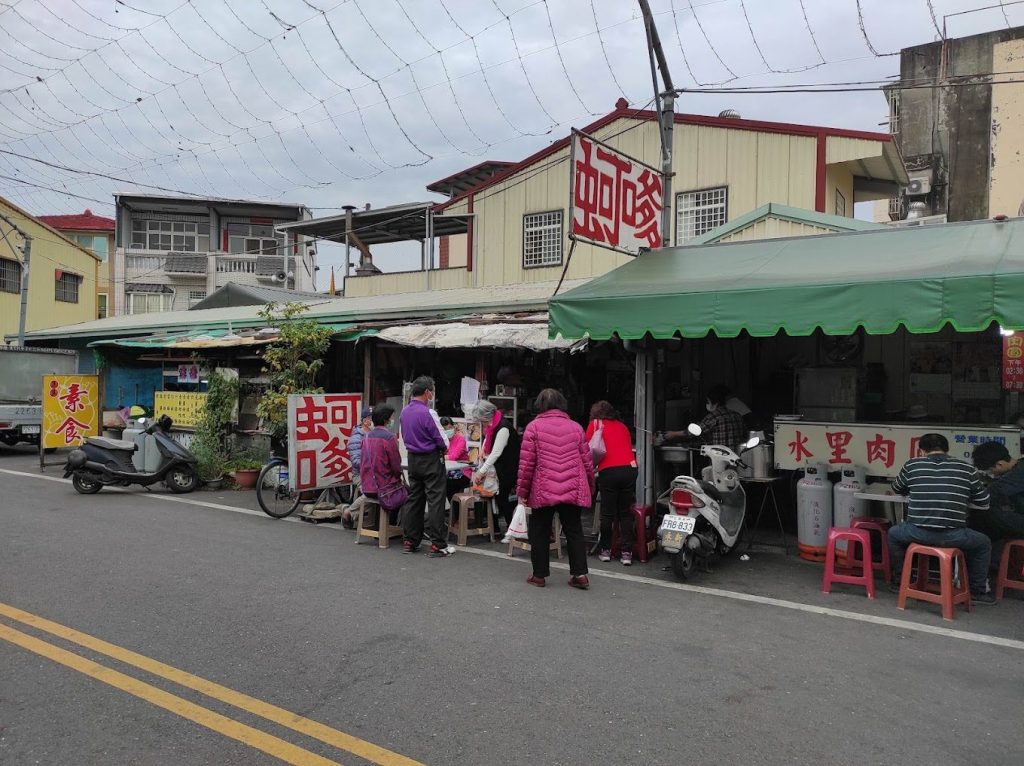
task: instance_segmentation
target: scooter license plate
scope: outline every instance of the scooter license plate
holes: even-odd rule
[[[679,532],[685,535],[692,534],[695,528],[696,518],[689,516],[674,515],[670,514],[663,517],[662,528],[662,532]]]

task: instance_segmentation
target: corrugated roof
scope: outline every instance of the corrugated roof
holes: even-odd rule
[[[831,214],[817,212],[776,203],[767,203],[686,243],[690,246],[716,243],[760,220],[774,218],[830,229],[836,232],[875,230],[885,228],[884,224]]]
[[[324,293],[302,292],[280,288],[246,285],[229,282],[192,306],[190,311],[243,306],[261,305],[272,302],[279,303],[295,302],[306,303],[314,303],[326,300],[338,300],[334,296]]]
[[[88,208],[82,214],[58,215],[44,215],[36,216],[39,220],[56,229],[61,230],[84,231],[102,231],[110,233],[115,232],[115,219],[95,215]]]
[[[454,317],[481,311],[501,311],[512,312],[546,310],[548,300],[556,288],[556,281],[524,284],[441,290],[362,297],[334,298],[324,295],[322,301],[308,304],[310,308],[304,316],[316,319],[323,324],[437,317]],[[182,332],[192,329],[211,329],[257,327],[266,324],[259,315],[262,305],[198,310],[162,312],[137,315],[126,315],[26,333],[27,340],[34,340],[123,338],[134,334],[147,335],[159,332]],[[567,290],[583,285],[588,280],[566,280],[562,289]]]

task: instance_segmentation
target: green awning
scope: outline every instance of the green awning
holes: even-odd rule
[[[762,338],[783,331],[792,336],[807,336],[819,328],[829,335],[846,335],[861,327],[871,334],[889,334],[901,326],[914,333],[936,332],[947,324],[961,331],[982,331],[995,322],[1007,328],[1024,329],[1024,218],[1001,222],[985,221],[664,249],[647,254],[549,301],[550,336],[637,339],[649,334],[655,338],[702,337],[712,332],[721,337],[735,337],[743,331]]]

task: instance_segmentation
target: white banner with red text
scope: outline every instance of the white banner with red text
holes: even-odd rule
[[[288,425],[289,487],[294,490],[320,489],[352,483],[354,479],[348,444],[354,430],[358,425],[361,406],[361,394],[298,394],[288,396]]]
[[[949,442],[951,456],[971,462],[972,451],[979,444],[992,441],[1005,445],[1013,458],[1020,457],[1020,436],[1018,430],[993,427],[956,426],[928,424],[902,424],[898,425],[833,423],[794,421],[775,421],[775,464],[778,469],[794,470],[812,463],[826,463],[836,470],[847,464],[864,467],[868,475],[894,478],[907,460],[916,456],[920,437],[927,433],[942,434]]]

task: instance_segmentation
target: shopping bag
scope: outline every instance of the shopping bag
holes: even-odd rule
[[[528,539],[527,516],[527,511],[525,506],[521,502],[516,506],[510,525],[502,542],[510,542],[515,539],[522,540]]]
[[[603,421],[598,420],[596,429],[592,435],[589,444],[593,459],[595,465],[599,464],[606,456],[606,447],[603,435]]]
[[[488,468],[482,475],[479,481],[475,481],[475,475],[472,489],[474,493],[483,498],[490,498],[495,496],[499,490],[499,485],[497,475],[494,468]]]

